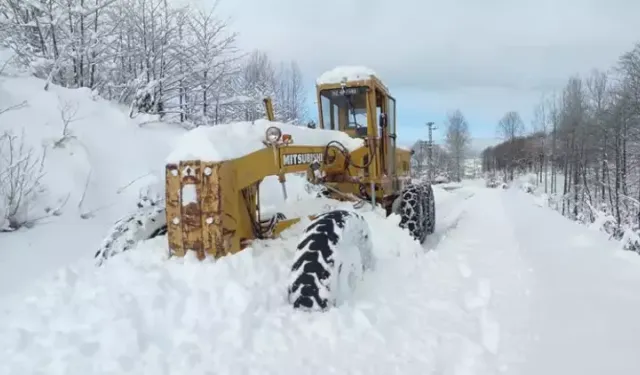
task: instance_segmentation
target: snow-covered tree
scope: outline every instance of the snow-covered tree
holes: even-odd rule
[[[288,122],[302,124],[306,116],[305,103],[305,90],[300,69],[296,62],[293,61],[288,64],[281,64],[276,77],[277,82],[275,102],[275,106],[278,108],[279,120],[284,122]]]
[[[521,125],[504,127],[505,142],[483,151],[483,170],[488,171],[510,171],[535,172],[542,191],[550,195],[550,204],[563,214],[575,220],[591,224],[605,217],[609,218],[603,229],[623,241],[627,248],[640,252],[640,42],[621,56],[615,66],[609,71],[594,71],[585,77],[575,76],[569,78],[563,89],[546,96],[537,106],[534,133],[527,135],[512,130],[522,130]],[[542,173],[551,175],[547,182],[543,184]]]
[[[195,7],[177,6],[168,0],[1,0],[0,5],[0,41],[15,52],[19,62],[29,67],[35,76],[47,79],[46,88],[52,83],[72,88],[88,87],[108,99],[131,105],[131,116],[139,112],[157,114],[168,121],[189,122],[197,125],[222,123],[236,120],[255,119],[264,116],[262,100],[265,95],[273,97],[278,121],[301,122],[304,115],[305,95],[300,71],[295,62],[283,63],[280,70],[265,52],[255,51],[244,59],[236,44],[236,33],[230,30],[226,22],[218,17],[215,4],[207,9]]]
[[[464,116],[460,110],[454,110],[447,115],[447,119],[445,124],[446,128],[446,142],[451,158],[452,165],[451,170],[453,173],[453,179],[459,182],[462,178],[464,173],[464,162],[466,154],[470,145],[470,136],[468,124]]]

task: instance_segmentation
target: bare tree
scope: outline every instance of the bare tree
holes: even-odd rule
[[[499,129],[506,141],[483,152],[483,169],[513,172],[516,167],[524,171],[541,170],[535,165],[540,157],[539,150],[543,148],[551,174],[549,204],[564,215],[575,220],[591,224],[596,223],[605,231],[615,238],[622,240],[625,248],[640,252],[640,172],[640,44],[636,44],[631,50],[623,54],[615,66],[608,72],[594,71],[584,79],[578,76],[570,77],[564,87],[543,99],[537,108],[533,134],[522,136],[516,131],[515,120],[504,118]],[[525,150],[538,150],[532,153]]]
[[[62,136],[54,143],[54,147],[57,148],[63,147],[69,140],[75,138],[72,131],[69,127],[70,124],[78,120],[77,115],[78,109],[78,102],[73,102],[65,101],[60,98],[58,98],[59,103],[58,108],[60,115],[60,119],[62,123]]]
[[[437,144],[432,144],[432,165],[434,177],[447,177],[452,175],[451,170],[454,163],[452,162],[453,158],[446,148]],[[428,162],[428,141],[422,140],[418,140],[411,148],[413,152],[411,159],[411,167],[413,175],[417,177],[427,177],[426,169]]]
[[[427,142],[422,140],[418,140],[412,147],[411,149],[413,152],[411,156],[411,166],[415,176],[422,176],[427,162]]]
[[[471,140],[467,121],[461,111],[456,109],[448,114],[445,124],[446,128],[446,142],[451,155],[453,179],[460,182],[463,176],[463,171],[465,156]]]
[[[606,125],[606,120],[607,112],[610,107],[609,82],[607,73],[594,70],[586,82],[588,93],[589,106],[591,109],[591,116],[598,135],[597,141],[600,163],[595,166],[595,171],[596,187],[595,191],[596,197],[602,199],[606,199],[606,186],[609,175],[607,159],[608,157],[608,149],[610,141],[610,132]]]
[[[533,125],[534,135],[537,135],[536,155],[538,160],[537,166],[538,170],[538,182],[542,182],[544,175],[545,193],[548,193],[548,160],[546,139],[548,132],[548,128],[549,116],[547,108],[547,101],[543,99],[536,107],[534,111],[534,116]]]
[[[523,134],[524,130],[524,124],[518,112],[514,111],[508,111],[501,119],[498,124],[498,132],[505,140],[511,144],[508,151],[511,155],[515,155],[517,151],[515,145],[515,141],[517,137]],[[515,163],[511,163],[508,167],[508,178],[513,181],[514,175],[514,169]]]
[[[224,84],[230,74],[234,74],[239,72],[233,63],[237,60],[236,50],[234,46],[236,34],[227,32],[227,23],[215,17],[214,8],[208,12],[198,11],[191,17],[189,22],[190,32],[195,41],[191,50],[190,62],[195,68],[193,73],[199,86],[191,91],[191,95],[194,95],[193,102],[201,111],[202,122],[206,123],[210,119],[214,118],[214,123],[218,122],[221,116],[218,106],[228,103],[229,93],[223,90],[229,87]]]
[[[41,186],[41,180],[44,175],[44,165],[46,153],[38,154],[25,143],[24,131],[20,137],[10,132],[6,132],[0,135],[0,231],[14,230],[24,226],[31,226],[34,222],[29,207],[38,194]]]
[[[240,79],[240,88],[242,93],[250,99],[246,104],[244,109],[245,113],[245,120],[250,121],[264,117],[263,98],[267,96],[275,97],[277,81],[276,80],[276,71],[271,60],[265,52],[256,50],[252,52],[243,67]],[[280,117],[279,108],[274,108],[276,117]]]
[[[288,64],[281,64],[281,65],[276,77],[277,83],[275,106],[279,113],[279,120],[285,122],[291,122],[301,124],[306,116],[305,103],[305,89],[302,80],[302,74],[299,67],[295,61],[292,61]]]

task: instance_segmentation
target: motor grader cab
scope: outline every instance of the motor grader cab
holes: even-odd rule
[[[345,132],[352,137],[365,139],[369,148],[361,161],[362,168],[370,179],[383,186],[387,193],[395,190],[399,190],[409,174],[409,151],[396,149],[396,103],[394,98],[389,94],[388,90],[376,76],[371,75],[366,79],[362,79],[349,81],[345,78],[338,83],[326,83],[317,85],[318,108],[320,128]]]
[[[291,303],[299,307],[326,307],[330,299],[322,290],[328,291],[332,286],[322,281],[342,268],[334,257],[325,257],[338,250],[339,242],[360,249],[359,257],[364,268],[370,266],[371,239],[366,221],[355,211],[362,206],[382,207],[387,215],[395,212],[401,216],[400,226],[407,229],[410,235],[421,243],[435,228],[435,209],[431,185],[410,185],[409,172],[410,151],[396,148],[396,102],[380,80],[373,74],[361,74],[354,79],[324,80],[317,84],[319,129],[303,129],[333,140],[321,145],[301,143],[283,130],[284,125],[272,122],[265,132],[262,149],[231,160],[183,160],[167,163],[163,220],[157,218],[158,208],[153,209],[157,219],[123,221],[119,226],[134,225],[126,223],[143,223],[145,239],[150,233],[167,235],[170,256],[182,257],[194,252],[200,260],[208,256],[217,258],[241,251],[257,239],[272,239],[301,219],[278,214],[263,217],[259,203],[261,181],[268,176],[278,176],[286,200],[286,174],[300,172],[305,173],[310,184],[320,188],[322,195],[343,201],[354,201],[354,211],[336,210],[308,215],[311,221],[299,243],[292,270],[296,276],[289,289]],[[111,236],[95,256],[105,258],[115,252],[116,236]],[[271,99],[265,99],[266,117],[273,122],[274,114]],[[348,140],[359,140],[358,146],[350,149],[343,143],[345,132]],[[354,230],[358,235],[341,236],[339,231]],[[124,251],[133,241],[123,240]]]

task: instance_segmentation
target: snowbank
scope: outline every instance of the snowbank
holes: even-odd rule
[[[53,86],[47,92],[42,89],[43,81],[35,78],[15,78],[5,80],[0,87],[0,103],[27,103],[23,108],[6,112],[0,116],[0,132],[8,131],[20,136],[24,130],[25,147],[32,147],[34,152],[44,156],[45,173],[44,184],[47,188],[46,204],[53,204],[71,193],[68,207],[77,205],[86,184],[88,190],[83,203],[85,210],[105,204],[105,196],[115,197],[119,187],[126,185],[134,179],[154,171],[163,172],[163,159],[170,149],[172,140],[185,131],[161,123],[151,128],[141,128],[119,107],[109,102],[93,97],[88,89],[71,90]]]
[[[456,198],[457,195],[454,193],[445,189],[440,185],[432,185],[435,200],[439,203],[446,202]]]
[[[21,229],[12,233],[0,233],[0,263],[3,269],[0,273],[0,294],[14,291],[47,272],[81,258],[91,259],[112,223],[135,208],[140,192],[157,183],[163,186],[164,160],[176,138],[186,131],[176,127],[160,123],[148,124],[143,127],[127,116],[127,109],[96,97],[87,89],[72,90],[51,85],[48,91],[43,90],[45,81],[14,72],[14,76],[0,76],[0,108],[22,104],[19,108],[0,114],[0,134],[13,134],[16,144],[24,146],[22,152],[16,149],[12,154],[7,147],[0,146],[0,171],[7,157],[20,160],[31,151],[31,160],[37,163],[39,169],[42,161],[42,177],[28,200],[22,203],[20,216],[36,224],[30,229]],[[0,183],[9,182],[2,176]]]
[[[343,79],[350,81],[365,80],[369,79],[373,76],[377,76],[377,74],[370,68],[363,66],[340,66],[325,72],[317,78],[316,82],[318,85],[325,84],[332,84],[341,83]]]
[[[603,232],[609,235],[611,239],[618,241],[622,249],[635,252],[634,257],[640,250],[640,234],[637,228],[625,223],[619,226],[608,204],[604,203],[592,205],[589,201],[581,201],[580,213],[575,221],[587,226],[590,230]],[[561,193],[548,194],[544,192],[545,188],[544,182],[539,182],[536,174],[532,173],[528,173],[517,176],[514,180],[514,186],[527,193],[532,195],[534,204],[541,207],[556,211],[557,214],[562,216],[562,208],[563,206]],[[564,177],[561,173],[556,176],[558,180],[557,186],[562,187],[564,182]]]
[[[184,134],[176,144],[174,149],[166,159],[167,163],[174,163],[184,160],[194,159],[214,162],[234,159],[265,148],[263,142],[267,128],[275,125],[285,134],[291,134],[293,141],[293,145],[324,146],[333,141],[338,141],[351,151],[363,146],[363,140],[352,138],[342,132],[319,129],[314,129],[260,119],[253,122],[240,122],[209,127],[199,127]]]

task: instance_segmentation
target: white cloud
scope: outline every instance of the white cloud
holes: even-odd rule
[[[309,0],[221,0],[219,7],[221,14],[232,17],[232,28],[240,33],[239,43],[242,48],[258,48],[266,50],[276,59],[294,59],[298,61],[310,86],[319,74],[337,65],[367,65],[374,69],[397,96],[409,106],[429,106],[429,112],[445,113],[449,109],[458,107],[471,119],[495,119],[508,109],[523,110],[523,117],[528,118],[532,107],[544,90],[561,86],[571,74],[587,72],[593,68],[608,68],[639,39],[640,27],[637,17],[640,12],[640,1],[634,0]],[[192,0],[207,4],[208,0]]]

